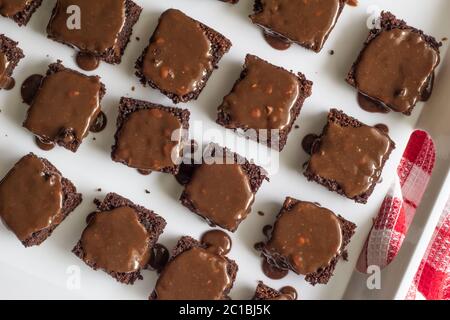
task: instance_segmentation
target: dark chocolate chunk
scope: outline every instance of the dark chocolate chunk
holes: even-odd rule
[[[4,223],[17,237],[25,247],[39,245],[49,237],[57,226],[81,203],[82,197],[70,181],[64,178],[58,170],[48,161],[33,154],[29,154],[21,159],[0,182],[0,217]]]
[[[175,248],[171,259],[161,273],[154,290],[150,297],[153,300],[229,300],[228,294],[232,287],[238,270],[237,264],[225,256],[208,251],[204,245],[190,237],[183,237],[179,241]]]
[[[257,191],[266,177],[266,174],[262,168],[237,155],[224,148],[212,144],[209,149],[212,150],[210,162],[197,165],[182,194],[180,199],[181,203],[193,212],[199,215],[208,221],[212,226],[216,225],[233,232],[237,229],[239,225],[249,214]]]
[[[183,155],[183,147],[189,127],[189,120],[190,114],[188,110],[183,109],[166,107],[148,102],[126,98],[122,98],[119,109],[119,114],[117,124],[118,129],[115,136],[116,142],[112,149],[112,160],[123,163],[128,166],[141,170],[150,171],[158,171],[176,174]]]
[[[201,243],[205,245],[209,251],[213,252],[220,255],[224,255],[228,254],[231,250],[232,244],[232,240],[228,234],[220,230],[212,230],[203,234],[201,239]]]
[[[222,35],[199,22],[187,16],[179,10],[169,9],[162,14],[157,27],[151,38],[150,43],[136,63],[136,74],[144,85],[148,84],[153,88],[158,89],[175,103],[197,99],[213,71],[222,57],[231,47],[231,42]]]
[[[282,208],[277,217],[271,237],[262,248],[262,252],[268,263],[278,268],[293,271],[298,274],[305,275],[307,281],[314,285],[318,283],[326,284],[332,275],[337,262],[344,253],[356,226],[350,222],[328,210],[310,202],[305,202],[290,198],[286,198]]]
[[[101,269],[109,274],[118,281],[127,284],[132,284],[137,280],[142,279],[141,270],[147,267],[150,259],[152,249],[166,225],[165,220],[152,211],[133,203],[129,200],[113,193],[109,193],[102,202],[97,202],[98,209],[90,218],[80,240],[73,250],[75,254],[94,270]]]
[[[23,26],[27,24],[31,18],[34,12],[41,6],[42,0],[0,0],[0,15],[5,17],[10,18],[16,22],[19,26]]]
[[[121,62],[121,58],[130,39],[133,27],[139,18],[142,10],[143,9],[130,0],[104,0],[100,1],[84,0],[58,0],[47,28],[48,37],[54,40],[75,48],[90,58],[90,68],[92,68],[92,59],[98,58],[108,63],[116,64]],[[79,29],[75,22],[73,26],[67,20],[72,17],[69,8],[75,5],[80,8],[81,17]],[[80,67],[88,67],[82,63]]]
[[[218,117],[217,122],[227,128],[244,130],[248,136],[277,150],[282,150],[286,143],[288,135],[299,114],[305,100],[312,92],[312,82],[307,80],[303,74],[296,75],[281,68],[273,65],[253,55],[247,55],[242,73],[232,90],[224,99],[218,110]]]
[[[433,37],[425,35],[422,31],[409,26],[403,21],[398,19],[389,12],[383,12],[380,19],[381,29],[375,29],[371,30],[362,50],[347,77],[347,82],[356,88],[359,93],[382,105],[395,111],[410,115],[418,101],[426,100],[431,91],[429,85],[435,69],[440,61],[439,44]]]
[[[38,137],[42,141],[48,143],[54,143],[64,147],[71,151],[76,152],[82,141],[88,134],[91,127],[95,122],[101,111],[100,103],[106,91],[98,76],[87,76],[73,70],[66,68],[59,62],[49,66],[47,74],[42,81],[38,90],[33,98],[25,121],[23,125]]]
[[[306,48],[319,52],[322,48],[325,42],[335,25],[345,5],[345,0],[325,0],[303,1],[281,0],[255,0],[254,9],[254,14],[250,16],[253,23],[263,28],[265,32],[282,38],[288,41],[296,43]]]
[[[305,171],[305,176],[310,180],[315,181],[340,194],[360,203],[366,203],[380,178],[383,168],[393,149],[395,149],[395,144],[385,132],[377,128],[366,125],[336,109],[332,109],[328,116],[328,121],[321,136],[315,144],[312,154]]]

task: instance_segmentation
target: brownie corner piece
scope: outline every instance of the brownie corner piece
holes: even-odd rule
[[[435,70],[440,62],[440,48],[442,44],[433,37],[416,28],[411,26],[388,11],[383,11],[379,19],[379,27],[371,29],[362,49],[347,75],[346,80],[349,84],[357,89],[359,94],[372,101],[383,109],[390,110],[410,115],[418,102],[427,100],[432,94]],[[402,76],[395,76],[401,74]]]
[[[44,242],[58,226],[82,201],[82,196],[70,180],[66,179],[46,158],[40,158],[31,152],[20,159],[0,182],[0,218],[17,237],[25,247],[37,246]]]
[[[153,247],[164,230],[166,222],[163,218],[152,211],[134,203],[128,199],[114,193],[108,193],[102,202],[97,202],[97,210],[87,217],[87,225],[80,239],[72,251],[78,257],[94,270],[101,269],[119,282],[132,285],[137,280],[142,280],[141,270],[147,268]]]
[[[218,226],[231,232],[235,232],[242,221],[246,219],[249,214],[257,192],[265,179],[267,181],[267,173],[263,168],[249,161],[236,153],[215,144],[211,144],[205,150],[202,164],[196,164],[190,172],[190,177],[187,179],[184,190],[181,195],[180,202],[192,212],[204,219],[212,226]]]
[[[47,26],[47,36],[51,39],[77,49],[80,53],[85,53],[111,64],[119,64],[126,48],[130,40],[134,25],[137,23],[143,9],[131,0],[124,0],[120,1],[114,0],[95,1],[77,0],[58,0],[53,10],[51,18]],[[91,14],[82,16],[80,28],[69,28],[67,21],[67,17],[68,8],[73,5],[79,6],[81,13],[86,12]],[[107,15],[104,11],[108,11]]]
[[[230,300],[228,295],[234,284],[238,270],[238,266],[235,261],[230,259],[224,255],[218,254],[207,250],[207,246],[194,238],[188,236],[184,236],[180,238],[172,252],[172,256],[164,268],[157,281],[155,288],[148,299],[153,300],[210,300],[214,299],[221,300]],[[200,271],[195,269],[200,267]],[[211,282],[215,286],[210,286]],[[218,282],[222,284],[217,286]]]
[[[229,94],[225,96],[222,103],[219,107],[216,122],[227,128],[242,131],[245,136],[270,147],[281,152],[285,146],[292,127],[299,115],[305,101],[312,93],[312,82],[306,79],[305,75],[301,73],[295,74],[253,55],[247,54],[242,72]]]
[[[158,24],[146,48],[136,62],[136,75],[144,86],[148,85],[165,95],[175,103],[196,100],[204,88],[209,78],[223,56],[231,47],[231,41],[221,34],[200,22],[195,20],[176,9],[169,9],[161,14]]]
[[[0,15],[11,19],[20,26],[24,26],[27,25],[33,14],[40,6],[43,0],[18,0],[20,1],[15,0],[11,1],[12,0],[7,0],[2,2],[0,6]]]
[[[347,255],[346,249],[356,229],[356,225],[331,211],[317,204],[287,197],[277,217],[269,239],[262,247],[262,254],[269,264],[281,269],[286,269],[305,276],[305,280],[314,285],[328,283],[340,258],[346,259]],[[327,237],[322,236],[326,233]]]
[[[300,1],[278,0],[255,0],[254,5],[254,12],[250,17],[253,23],[262,28],[265,33],[279,38],[290,43],[294,43],[316,52],[320,52],[338,20],[342,11],[345,6],[346,0],[338,0]]]
[[[45,145],[51,147],[56,144],[65,148],[73,152],[77,151],[83,140],[88,134],[92,126],[101,114],[101,102],[106,92],[106,89],[99,76],[88,76],[75,70],[66,67],[59,61],[49,65],[46,75],[42,79],[40,84],[30,104],[23,126],[33,133],[40,142]]]
[[[14,82],[12,77],[14,70],[17,66],[21,59],[25,57],[22,50],[18,47],[18,43],[4,35],[0,33],[0,90],[4,88],[9,89]]]
[[[282,294],[281,292],[270,287],[265,284],[261,281],[259,281],[257,286],[253,297],[252,300],[274,300],[279,298]]]
[[[173,174],[177,174],[179,169],[179,163],[183,156],[183,151],[189,125],[190,112],[186,109],[164,106],[145,101],[122,97],[120,101],[119,112],[117,123],[117,130],[115,136],[115,143],[112,148],[111,156],[114,161],[119,162],[139,170],[148,171],[158,171]],[[172,159],[175,156],[174,147],[177,151],[178,159]]]
[[[387,133],[377,128],[363,124],[358,120],[336,109],[331,109],[328,115],[327,123],[320,136],[313,145],[310,159],[306,166],[304,174],[309,181],[314,181],[339,194],[353,200],[358,203],[366,203],[380,179],[385,164],[391,153],[395,148],[395,144]]]

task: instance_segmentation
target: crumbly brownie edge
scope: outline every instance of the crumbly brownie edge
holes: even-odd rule
[[[196,91],[191,92],[181,96],[174,93],[163,90],[156,85],[152,80],[146,78],[143,71],[144,60],[150,45],[154,41],[154,33],[150,39],[149,44],[144,50],[142,54],[138,59],[135,65],[136,70],[135,74],[144,86],[148,85],[152,88],[158,90],[170,99],[176,104],[182,102],[186,102],[197,99],[203,90],[214,70],[218,68],[218,65],[224,54],[228,52],[232,45],[231,41],[220,33],[198,21],[192,18],[191,19],[198,23],[211,43],[212,59],[212,70],[207,73],[204,77],[201,86],[198,87]]]
[[[226,148],[221,147],[215,144],[211,144],[207,147],[205,152],[208,152],[208,148],[213,151],[210,155],[214,156],[214,149],[222,149],[224,153],[230,156],[234,157],[236,163],[240,163],[243,170],[247,176],[249,180],[251,191],[255,195],[261,186],[264,180],[268,180],[267,174],[263,168],[255,164],[251,163],[245,158],[233,152]],[[218,224],[204,216],[200,213],[198,209],[188,196],[185,189],[180,196],[180,200],[181,204],[187,208],[192,212],[196,214],[206,221],[212,227],[218,226],[231,232],[235,232],[239,226],[242,221],[246,219],[248,215],[246,216],[237,223],[236,228],[232,230]],[[196,169],[200,165],[195,165]]]
[[[47,239],[53,232],[60,223],[64,221],[67,216],[82,202],[82,194],[78,193],[76,188],[72,182],[64,177],[62,175],[58,169],[51,163],[47,159],[37,157],[42,161],[44,165],[44,173],[51,175],[59,175],[61,179],[63,198],[63,202],[61,212],[57,215],[52,224],[48,227],[44,229],[34,233],[28,238],[21,242],[26,247],[36,246],[39,245]],[[38,157],[32,153],[29,154],[33,156]]]
[[[26,26],[34,13],[37,9],[41,6],[42,0],[32,0],[26,7],[23,11],[19,12],[11,18],[20,26]]]
[[[108,193],[103,201],[97,203],[97,212],[109,211],[120,207],[127,206],[134,209],[138,214],[140,223],[143,225],[148,232],[149,236],[149,248],[153,247],[164,230],[166,223],[165,219],[148,209],[142,206],[134,204],[132,201],[117,194],[113,193]],[[107,270],[103,270],[119,282],[132,285],[137,280],[142,280],[141,269],[134,272],[124,273],[120,273]],[[85,260],[85,253],[82,246],[81,237],[72,252],[82,260],[90,267],[95,270],[99,269],[96,264]]]
[[[253,297],[252,300],[272,300],[277,298],[281,296],[282,294],[281,292],[270,287],[266,285],[261,281],[259,281],[257,286]]]
[[[82,142],[82,140],[74,139],[70,142],[64,142],[64,137],[65,131],[62,131],[61,133],[53,142],[75,153],[78,149]],[[75,70],[65,67],[59,59],[57,62],[49,65],[46,75],[47,76],[66,70],[73,72],[86,77],[92,77],[87,75],[86,75]],[[106,93],[106,87],[101,81],[100,84],[101,86],[99,94],[99,103],[101,104],[103,98]],[[37,92],[39,91],[45,78],[44,77],[39,88]],[[29,109],[30,110],[32,106],[30,106]],[[91,120],[95,122],[95,119]],[[99,79],[101,78],[97,76]],[[25,121],[24,124],[25,126]]]
[[[119,109],[119,113],[116,124],[117,128],[115,135],[115,143],[112,147],[111,157],[113,161],[121,163],[127,165],[126,163],[115,158],[115,151],[116,151],[121,129],[124,124],[132,113],[144,109],[157,109],[165,111],[170,113],[177,117],[181,123],[184,130],[188,130],[189,126],[190,112],[186,109],[177,108],[173,107],[168,107],[161,105],[141,100],[131,99],[133,98],[122,97],[120,101]],[[174,175],[178,173],[179,165],[173,165],[175,166],[166,167],[159,170],[160,172],[169,173]],[[185,138],[183,135],[182,140],[183,138],[182,144],[186,143]],[[180,155],[183,157],[183,154]]]
[[[4,53],[6,56],[9,62],[9,64],[6,71],[6,76],[11,77],[15,68],[16,68],[21,59],[23,59],[25,56],[23,52],[18,46],[18,42],[16,42],[6,36],[2,34],[0,34],[0,51]]]
[[[131,0],[125,0],[125,22],[123,27],[117,37],[117,41],[115,46],[107,50],[103,53],[99,55],[97,54],[93,54],[107,63],[114,64],[119,64],[121,61],[124,52],[130,40],[132,32],[134,26],[138,20],[143,9]],[[51,18],[47,27],[47,36],[48,38],[73,48],[76,50],[80,50],[78,48],[71,44],[61,40],[52,37],[49,31],[52,20]],[[56,9],[56,4],[52,12],[52,18],[55,13]]]
[[[295,43],[307,49],[313,50],[317,53],[322,50],[323,46],[319,47],[305,43],[292,40],[281,34],[276,32],[269,27],[257,24],[260,27],[267,32],[287,41],[293,43]],[[323,44],[325,44],[329,36],[333,30],[346,4],[346,0],[339,0],[339,9],[336,18],[335,23],[330,29],[326,35],[324,39]],[[262,0],[255,0],[253,8],[254,13],[249,16],[253,24],[253,16],[259,13],[263,10],[263,5]]]
[[[337,263],[341,257],[345,260],[347,260],[347,252],[346,248],[350,241],[356,229],[356,225],[339,215],[337,215],[341,225],[342,231],[342,242],[340,252],[333,258],[328,266],[313,273],[305,275],[305,280],[314,285],[319,283],[322,284],[326,284],[332,276]],[[278,268],[289,269],[296,273],[295,268],[293,268],[287,258],[275,252],[267,251],[263,246],[262,251],[263,258],[267,259],[268,263]],[[303,202],[289,197],[287,197],[276,219],[275,225],[282,212],[291,210],[297,203]]]
[[[206,246],[197,240],[191,237],[187,236],[183,236],[178,242],[172,252],[172,255],[169,261],[169,263],[175,259],[179,255],[193,248],[197,247],[202,248],[206,248]],[[237,275],[238,270],[238,266],[235,261],[228,258],[228,257],[224,256],[228,263],[227,268],[227,272],[231,280],[230,286],[226,288],[223,294],[223,300],[230,300],[230,297],[228,295],[232,288]],[[150,295],[149,300],[156,300],[157,297],[155,289]]]
[[[279,142],[279,146],[274,146],[269,143],[271,141],[260,141],[258,137],[250,136],[254,141],[269,145],[274,149],[281,152],[285,147],[289,135],[295,122],[300,114],[301,110],[306,99],[311,96],[312,90],[313,82],[306,79],[305,75],[299,72],[295,75],[300,86],[300,93],[298,98],[290,112],[291,120],[287,127],[280,131]],[[216,121],[218,124],[235,131],[240,130],[238,129],[244,130],[244,134],[249,129],[239,128],[234,128],[229,126],[230,118],[223,109],[223,102],[218,108],[218,116]],[[248,57],[253,55],[248,54],[239,78],[235,83],[230,93],[234,91],[236,86],[247,76],[247,63]],[[256,57],[260,60],[271,65],[280,70],[291,73],[282,67],[276,66],[263,59]]]
[[[355,75],[358,64],[361,59],[363,53],[372,40],[376,38],[380,33],[394,29],[400,29],[404,30],[407,29],[420,34],[430,46],[436,50],[439,55],[441,50],[439,49],[442,45],[442,43],[437,41],[434,37],[426,34],[421,30],[408,25],[404,20],[398,19],[395,15],[388,11],[383,11],[380,16],[380,29],[373,28],[369,32],[368,36],[364,42],[363,47],[359,53],[357,58],[351,67],[345,79],[347,83],[354,87],[354,88],[358,89],[356,82]],[[410,115],[415,107],[414,106],[402,113],[406,115]]]
[[[310,181],[314,181],[324,186],[330,190],[336,192],[341,195],[355,201],[355,202],[365,204],[374,190],[378,182],[379,181],[374,181],[368,190],[365,192],[352,198],[347,197],[341,185],[334,180],[326,179],[315,173],[310,169],[308,160],[304,173],[305,177]],[[325,135],[330,122],[334,122],[342,126],[351,126],[356,128],[365,125],[358,120],[347,115],[343,112],[336,109],[331,109],[328,115],[328,119],[322,133],[316,141],[313,147],[313,150],[317,148],[320,144],[321,138]],[[384,132],[377,130],[389,139],[390,143],[390,148],[383,158],[383,160],[381,165],[382,171],[393,150],[394,150],[396,146],[394,141]]]

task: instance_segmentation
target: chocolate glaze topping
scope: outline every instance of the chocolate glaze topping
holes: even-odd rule
[[[279,36],[264,31],[264,38],[269,45],[273,48],[277,50],[282,50],[280,51],[286,50],[291,47],[292,43],[288,40]]]
[[[150,109],[142,109],[134,112],[127,118],[119,132],[117,146],[113,154],[114,159],[125,162],[128,166],[139,169],[156,171],[168,167],[174,166],[172,159],[172,153],[176,156],[181,156],[181,151],[182,147],[181,143],[182,135],[180,131],[182,128],[182,123],[176,116],[169,112],[155,108]],[[172,136],[177,129],[179,134]]]
[[[78,48],[80,51],[92,53],[98,55],[102,54],[114,47],[125,22],[125,0],[104,0],[100,1],[84,0],[58,0],[55,11],[54,11],[47,29],[48,34],[57,39],[63,42],[68,43]],[[74,5],[80,6],[81,14],[81,29],[69,29],[67,24],[70,14],[67,13],[68,7]]]
[[[99,268],[110,271],[125,273],[134,272],[146,266],[149,261],[150,256],[149,237],[148,233],[144,226],[140,223],[138,215],[135,210],[129,207],[119,207],[110,211],[98,212],[89,220],[89,224],[83,233],[81,240],[81,244],[85,253],[85,261],[95,264]]]
[[[268,129],[277,129],[281,130],[288,126],[291,120],[291,111],[295,106],[300,92],[299,83],[295,75],[274,66],[252,55],[248,55],[245,62],[246,75],[234,87],[231,93],[225,97],[222,106],[223,110],[230,118],[229,127],[235,128]]]
[[[264,248],[269,251],[273,251],[289,259],[288,263],[295,269],[297,273],[304,275],[315,272],[319,269],[328,266],[332,259],[339,253],[342,243],[342,234],[341,225],[337,217],[329,210],[308,202],[299,202],[287,210],[282,211],[274,227],[271,238]]]
[[[421,95],[428,85],[435,68],[439,62],[439,54],[436,49],[427,43],[423,35],[408,29],[396,29],[384,31],[371,41],[362,53],[356,68],[355,77],[358,90],[364,94],[380,101],[394,110],[400,112],[407,112],[421,99]]]
[[[37,157],[30,154],[21,159],[0,183],[0,217],[7,227],[14,232],[19,239],[23,241],[32,236],[34,233],[51,226],[62,210],[63,196],[61,180],[61,176],[45,172],[45,164]]]
[[[279,268],[272,264],[268,262],[266,258],[264,258],[262,264],[262,270],[265,275],[269,278],[275,280],[279,280],[287,276],[289,271],[288,269],[283,269]]]
[[[33,100],[26,119],[24,126],[45,141],[53,141],[58,137],[64,135],[68,142],[75,139],[80,141],[88,134],[90,126],[95,120],[100,111],[99,98],[101,86],[99,78],[95,76],[89,77],[70,70],[63,70],[56,73],[46,76],[42,82],[41,86]]]
[[[252,192],[249,180],[242,168],[239,164],[204,164],[196,169],[192,178],[185,190],[187,196],[202,215],[216,224],[227,229],[232,230],[236,229],[238,225],[249,213],[254,200],[254,195]]]
[[[184,95],[197,90],[203,82],[205,77],[212,69],[211,44],[200,24],[180,11],[175,9],[169,9],[162,14],[157,28],[153,36],[144,59],[143,66],[143,73],[146,78],[152,80],[160,89],[180,95]]]
[[[207,232],[202,236],[201,241],[207,248],[208,251],[215,253],[219,255],[225,255],[229,253],[231,249],[232,245],[232,240],[228,234],[220,230],[212,230]]]
[[[14,79],[10,77],[7,73],[9,64],[8,57],[2,52],[0,52],[0,89],[2,89],[9,90],[13,88],[15,83]]]
[[[362,125],[358,127],[346,126],[342,126],[330,121],[324,134],[321,138],[319,148],[317,152],[313,153],[309,164],[311,171],[324,178],[335,181],[342,187],[345,194],[350,198],[360,195],[369,190],[374,181],[378,181],[381,174],[383,160],[390,149],[391,140],[381,131],[373,127]]]
[[[163,245],[162,245],[158,243],[152,247],[151,254],[149,262],[149,267],[150,265],[151,269],[158,271],[156,272],[161,272],[163,269],[167,264],[169,260],[170,256],[169,250]]]
[[[31,1],[32,0],[0,0],[0,14],[7,17],[12,17],[18,13],[25,10],[27,6]]]
[[[218,255],[200,247],[195,247],[180,254],[165,267],[158,280],[155,287],[156,299],[165,300],[215,300],[224,299],[223,294],[230,285],[231,279],[227,271],[228,261],[223,256]]]
[[[24,103],[31,105],[32,102],[41,84],[42,80],[44,77],[42,75],[38,74],[34,74],[34,75],[29,76],[23,83],[21,87],[21,96]]]
[[[341,5],[340,0],[305,0],[301,1],[285,0],[261,0],[262,11],[251,16],[252,21],[266,29],[267,31],[282,35],[292,41],[297,42],[318,51],[321,49],[330,31],[334,26],[337,20]]]

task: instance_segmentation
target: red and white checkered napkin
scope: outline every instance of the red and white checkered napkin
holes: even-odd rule
[[[424,131],[416,130],[411,136],[397,170],[397,174],[392,185],[382,204],[378,215],[374,220],[374,224],[370,232],[363,251],[359,258],[357,269],[361,272],[366,272],[368,265],[377,265],[383,268],[393,260],[399,251],[408,229],[428,184],[435,161],[435,146],[430,136]],[[415,278],[415,281],[409,293],[407,298],[414,298],[419,290],[427,299],[437,299],[450,298],[450,201],[434,236]]]

